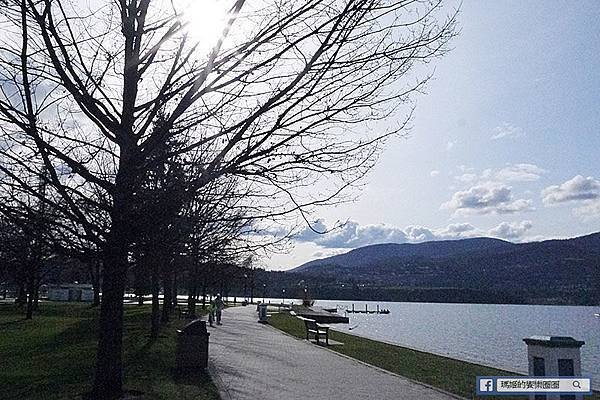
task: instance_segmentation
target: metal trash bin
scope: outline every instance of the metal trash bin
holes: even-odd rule
[[[177,369],[203,369],[207,368],[208,362],[208,354],[209,334],[206,327],[206,321],[197,319],[185,325],[182,329],[177,331],[176,344],[176,359],[175,364]]]
[[[267,304],[263,303],[262,303],[258,305],[258,312],[259,318],[258,322],[262,323],[266,323],[268,322],[267,315]]]

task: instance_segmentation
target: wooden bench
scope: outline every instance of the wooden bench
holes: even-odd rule
[[[310,341],[310,334],[312,334],[316,340],[317,344],[319,344],[320,337],[324,336],[325,338],[326,345],[329,345],[329,326],[318,324],[315,320],[299,317],[300,319],[304,321],[305,326],[306,330],[306,339]]]
[[[183,318],[184,319],[190,318],[190,312],[189,308],[185,307],[184,308],[177,306],[177,310],[178,318],[181,319]]]

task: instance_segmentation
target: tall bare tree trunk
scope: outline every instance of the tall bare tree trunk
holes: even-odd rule
[[[175,310],[178,304],[178,297],[177,299],[178,293],[178,276],[177,271],[174,267],[172,274],[173,274],[172,296],[171,311]]]
[[[198,295],[197,290],[198,292],[197,277],[194,270],[189,278],[190,282],[188,292],[188,299],[187,304],[190,316],[194,317],[196,312],[196,304]]]
[[[152,300],[151,328],[150,334],[151,338],[156,338],[159,336],[160,328],[160,310],[159,299],[160,285],[158,268],[154,267],[152,270],[151,282]]]
[[[135,176],[132,171],[127,168],[131,160],[126,150],[122,149],[119,168],[117,176],[113,206],[111,231],[108,236],[103,255],[103,267],[104,277],[102,287],[102,297],[100,314],[99,335],[96,364],[96,373],[92,393],[95,399],[111,399],[121,395],[123,387],[122,344],[123,328],[123,300],[127,282],[128,254],[130,239],[130,218],[131,194],[134,190]]]
[[[163,270],[163,301],[161,321],[162,324],[166,324],[170,318],[172,303],[172,278],[170,268],[169,266],[165,266]]]
[[[203,310],[206,309],[207,285],[207,278],[205,274],[203,278],[202,295],[202,308]]]
[[[126,247],[113,240],[111,244],[107,245],[107,254],[105,258],[105,275],[112,277],[103,281],[100,318],[99,337],[96,366],[96,373],[94,385],[94,399],[110,398],[120,395],[122,391],[122,345],[123,323],[123,300],[126,284],[127,256]]]
[[[32,319],[34,304],[34,284],[35,286],[34,280],[32,276],[31,275],[28,279],[27,284],[27,302],[26,315],[26,319]]]
[[[39,290],[40,288],[39,281],[36,280],[36,282],[34,286],[33,299],[33,311],[38,311],[39,307]]]
[[[93,287],[94,297],[92,302],[91,307],[96,307],[100,305],[100,299],[101,277],[101,265],[100,261],[95,261],[93,265],[90,268],[90,275]]]
[[[18,284],[18,289],[17,296],[15,300],[15,303],[20,306],[23,306],[27,301],[27,295],[25,282],[21,280]]]

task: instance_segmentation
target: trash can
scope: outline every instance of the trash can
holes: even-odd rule
[[[568,377],[581,376],[581,362],[580,349],[586,342],[577,340],[571,337],[559,336],[533,336],[522,340],[527,344],[529,372],[530,376]],[[545,395],[530,395],[530,400],[536,400],[541,399],[548,400],[571,399],[581,400],[583,395],[568,395],[549,394]]]
[[[262,303],[258,305],[258,310],[259,318],[258,322],[262,323],[266,323],[268,322],[267,317],[267,304],[263,303]]]
[[[207,368],[208,362],[208,354],[209,334],[206,327],[206,321],[197,319],[185,325],[182,329],[177,331],[176,344],[176,369],[203,369]]]

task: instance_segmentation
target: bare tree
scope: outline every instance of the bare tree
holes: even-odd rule
[[[373,165],[386,138],[403,131],[411,112],[410,94],[420,91],[429,76],[416,76],[414,66],[442,55],[455,32],[454,14],[440,19],[441,3],[426,1],[345,0],[276,0],[257,3],[231,0],[220,38],[201,37],[211,50],[204,53],[192,34],[193,24],[185,21],[185,11],[172,2],[137,0],[102,1],[89,11],[78,1],[7,0],[0,23],[8,33],[0,46],[0,113],[5,142],[1,149],[0,171],[9,185],[36,197],[30,178],[35,175],[32,157],[46,169],[49,195],[43,201],[80,236],[102,245],[104,275],[94,395],[99,398],[116,396],[122,391],[122,304],[131,245],[138,239],[130,226],[135,217],[138,197],[154,154],[170,139],[184,144],[171,153],[198,171],[178,200],[181,208],[213,181],[229,176],[240,176],[257,197],[269,198],[262,211],[272,217],[305,212],[309,207],[335,202],[346,188],[358,181]],[[378,122],[393,116],[398,110],[403,117],[390,129]],[[104,230],[98,223],[108,214],[109,226]],[[307,190],[324,181],[322,191]]]

